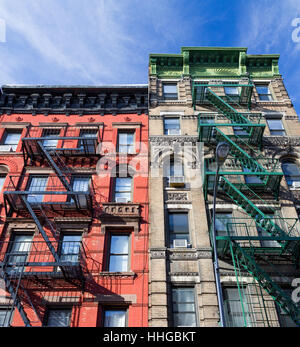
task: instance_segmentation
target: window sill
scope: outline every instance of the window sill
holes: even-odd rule
[[[133,272],[116,272],[102,271],[104,272],[100,272],[100,276],[117,277],[135,277],[136,274]]]

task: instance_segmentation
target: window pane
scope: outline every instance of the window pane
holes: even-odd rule
[[[268,126],[270,130],[281,130],[285,129],[283,127],[282,121],[279,119],[267,119]]]
[[[238,87],[225,87],[225,93],[228,95],[239,95],[239,92]]]
[[[77,262],[79,260],[78,257],[80,250],[81,241],[82,237],[81,235],[63,235],[63,238],[61,248],[61,255],[60,259],[63,261]]]
[[[231,235],[232,228],[232,224],[228,224],[232,222],[232,214],[230,213],[216,213],[216,219],[215,221],[216,231],[218,235],[227,235],[227,227]]]
[[[129,235],[112,235],[111,237],[109,267],[109,271],[114,272],[121,272],[128,271],[128,263],[129,241]]]
[[[128,246],[129,236],[127,235],[112,235],[111,238],[111,253],[114,254],[128,254]]]
[[[6,134],[5,143],[5,144],[9,145],[10,143],[11,145],[18,144],[19,141],[21,136],[21,133],[17,132],[19,133],[17,133],[10,132]]]
[[[106,310],[105,313],[104,323],[104,327],[125,327],[126,323],[126,310]]]
[[[45,191],[47,183],[48,178],[46,177],[31,177],[30,180],[29,186],[27,189],[28,191],[32,191],[41,192]],[[43,201],[43,195],[41,194],[36,195],[32,194],[29,194],[27,200],[32,203],[41,202]]]
[[[171,161],[170,166],[170,176],[180,176],[178,177],[184,176],[183,169],[183,163],[181,162],[177,162]]]
[[[178,314],[174,314],[174,326],[177,327],[195,327],[196,325],[196,318],[194,313],[182,313]]]
[[[109,270],[111,272],[127,272],[128,270],[128,256],[126,255],[111,255],[110,259]]]
[[[6,176],[0,176],[0,192],[2,190]]]
[[[74,177],[73,180],[73,189],[74,191],[85,192],[89,190],[89,187],[90,177]]]
[[[0,309],[0,327],[7,327],[9,326],[10,310],[11,309]]]
[[[257,93],[260,94],[269,94],[269,87],[266,85],[262,86],[256,86]]]
[[[180,233],[184,232],[187,233],[189,232],[188,223],[188,214],[186,213],[169,213],[169,230],[173,233]]]
[[[116,178],[116,191],[131,191],[131,178]]]
[[[47,326],[56,327],[66,327],[70,325],[71,311],[71,309],[49,309],[48,312]]]
[[[194,288],[174,288],[172,291],[173,313],[174,326],[196,326],[195,302],[194,299]]]
[[[165,84],[164,83],[163,88],[164,93],[172,93],[177,94],[177,84]]]
[[[53,148],[52,149],[57,147],[58,140],[56,139],[55,140],[51,140],[51,138],[56,137],[56,138],[59,136],[60,132],[60,130],[58,129],[45,129],[43,132],[42,137],[46,137],[50,139],[44,140],[43,141],[43,146],[49,149]]]

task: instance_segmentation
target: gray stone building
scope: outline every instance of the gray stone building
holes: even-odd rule
[[[149,62],[149,136],[151,155],[150,178],[149,182],[150,226],[149,325],[154,327],[171,326],[220,326],[220,316],[213,262],[214,250],[218,254],[225,320],[225,326],[293,326],[300,323],[300,310],[295,297],[296,279],[300,277],[299,264],[300,230],[298,224],[300,185],[300,155],[298,149],[300,145],[300,124],[278,69],[279,55],[247,55],[247,48],[227,48],[183,47],[180,54],[151,54]],[[215,206],[217,245],[216,251],[211,247],[214,180],[216,170],[215,147],[220,142],[226,142],[230,147],[229,155],[221,168],[217,184],[217,198]]]

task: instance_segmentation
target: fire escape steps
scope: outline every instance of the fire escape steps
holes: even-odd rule
[[[287,253],[291,253],[292,257],[299,260],[300,242],[300,236],[296,235],[293,239],[289,237],[290,230],[287,232],[274,221],[267,217],[267,215],[249,198],[241,192],[242,187],[251,197],[255,196],[263,201],[255,192],[251,190],[247,183],[236,185],[223,175],[221,175],[218,184],[219,190],[224,192],[228,196],[252,218],[259,227],[272,237],[276,238],[281,248],[279,256]],[[229,236],[229,242],[225,242],[218,250],[224,256],[232,254],[233,264],[237,261],[244,269],[254,277],[259,284],[273,299],[293,320],[298,325],[300,325],[300,309],[270,277],[258,264],[255,257],[255,251],[249,238],[250,247],[242,247],[236,241],[238,237],[233,240]],[[218,128],[218,124],[214,124],[214,128],[210,128],[208,139],[206,140],[211,141],[214,133],[214,140],[228,142],[231,146],[230,155],[237,159],[244,168],[256,173],[265,173],[266,175],[259,175],[266,188],[279,191],[280,182],[283,175],[276,173],[274,176],[257,161],[263,156],[256,152],[258,156],[249,155],[239,144],[244,142],[237,136],[229,136],[225,134]],[[234,125],[234,123],[248,125],[243,128],[250,135],[261,136],[264,128],[258,128],[250,127],[251,122],[211,90],[208,85],[206,89],[206,98],[214,106]],[[200,122],[199,135],[201,138],[201,124]],[[265,250],[265,255],[268,256],[268,251]],[[253,140],[250,143],[257,145]],[[247,148],[252,152],[251,146]],[[240,173],[245,176],[245,171]]]

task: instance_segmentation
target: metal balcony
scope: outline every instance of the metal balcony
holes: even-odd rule
[[[192,96],[193,94],[193,104],[195,105],[208,103],[210,102],[209,98],[209,94],[207,88],[218,92],[219,96],[225,101],[229,103],[236,104],[245,104],[250,106],[251,102],[251,98],[254,85],[252,84],[238,84],[240,83],[232,84],[225,83],[223,84],[204,84],[200,82],[194,82],[193,85]],[[228,93],[228,89],[235,90]]]
[[[86,252],[85,247],[82,241],[51,241],[52,245],[56,251],[58,256],[58,262],[54,257],[47,245],[44,241],[31,241],[25,242],[5,241],[0,243],[0,266],[3,270],[5,278],[14,286],[14,282],[19,279],[34,282],[29,285],[34,287],[34,283],[41,285],[42,281],[49,284],[53,279],[57,279],[65,281],[80,280],[77,284],[82,282],[86,272]]]
[[[7,215],[9,214],[8,207],[9,207],[15,212],[22,211],[27,209],[23,199],[24,197],[33,209],[37,210],[41,209],[55,211],[75,211],[82,212],[85,214],[92,214],[93,206],[93,198],[95,195],[92,178],[86,191],[68,191],[59,178],[59,177],[52,175],[40,175],[40,177],[45,179],[46,184],[40,184],[32,185],[32,176],[27,174],[20,176],[9,176],[9,183],[4,189],[3,195],[4,195],[5,206]],[[70,184],[72,187],[72,177],[70,177]]]
[[[43,150],[45,150],[50,154],[56,153],[58,155],[65,157],[99,157],[100,150],[99,145],[101,142],[100,130],[96,127],[87,127],[83,128],[77,127],[53,127],[49,128],[35,127],[30,127],[27,132],[24,138],[22,138],[24,159],[39,160],[45,156]]]

